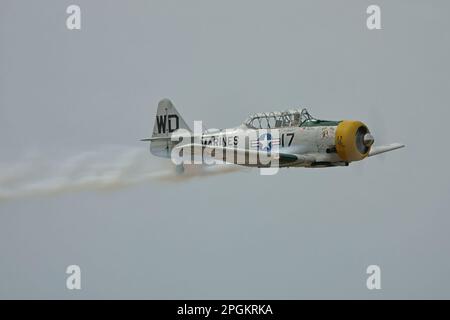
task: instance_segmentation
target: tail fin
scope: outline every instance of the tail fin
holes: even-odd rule
[[[171,133],[180,128],[185,129],[190,131],[190,129],[186,123],[180,115],[172,103],[169,99],[162,99],[158,104],[157,112],[152,137],[168,137]]]
[[[169,99],[163,99],[158,104],[155,122],[154,124],[152,137],[149,139],[142,139],[145,141],[151,141],[150,150],[152,154],[162,157],[170,157],[170,152],[173,146],[173,144],[170,139],[173,132],[179,129],[183,129],[191,131],[189,127],[183,119]]]

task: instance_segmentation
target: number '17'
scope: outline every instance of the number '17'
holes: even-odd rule
[[[294,133],[290,133],[284,134],[284,132],[281,136],[281,146],[284,147],[285,147],[285,134],[289,139],[287,146],[289,146],[287,147],[291,146],[294,136]]]

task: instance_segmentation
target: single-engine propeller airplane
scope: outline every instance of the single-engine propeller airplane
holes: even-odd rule
[[[187,158],[192,159],[200,151],[202,156],[206,153],[210,159],[252,167],[264,167],[271,166],[282,167],[323,167],[346,166],[355,161],[359,161],[372,156],[404,147],[403,144],[396,143],[380,146],[374,146],[374,138],[365,124],[360,121],[348,120],[333,121],[316,119],[310,115],[306,109],[296,109],[279,112],[256,113],[252,115],[242,124],[233,128],[221,130],[215,129],[192,131],[180,115],[170,100],[164,99],[159,102],[152,137],[140,141],[150,141],[150,152],[156,156],[174,159],[174,155],[179,158],[183,157],[184,161],[177,161],[177,171],[182,170]]]

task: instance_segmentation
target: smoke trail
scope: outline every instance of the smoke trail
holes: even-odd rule
[[[122,188],[129,186],[154,180],[165,182],[176,182],[185,181],[197,177],[203,177],[237,171],[236,167],[227,165],[218,167],[214,169],[201,167],[189,167],[183,175],[176,175],[170,159],[161,162],[150,156],[147,147],[124,147],[112,146],[101,148],[95,151],[79,153],[75,155],[60,159],[50,159],[40,156],[36,156],[26,159],[14,164],[0,164],[0,201],[32,196],[45,196],[71,192],[91,190],[106,190]]]
[[[202,178],[231,173],[236,172],[242,172],[249,171],[252,169],[236,166],[238,165],[227,164],[218,164],[209,166],[201,165],[185,165],[185,172],[182,174],[174,174],[160,175],[158,178],[159,181],[166,182],[182,182],[196,178]]]
[[[110,147],[105,147],[99,150],[90,152],[83,152],[71,157],[60,159],[46,159],[41,156],[35,156],[10,166],[4,164],[0,166],[0,200],[5,200],[29,196],[51,195],[66,192],[88,190],[98,190],[114,188],[119,188],[138,183],[169,173],[167,170],[156,170],[154,162],[152,162],[146,149],[142,148]]]

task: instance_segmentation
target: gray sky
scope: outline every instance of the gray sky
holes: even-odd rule
[[[188,123],[202,119],[208,127],[224,128],[237,125],[251,113],[306,105],[315,117],[329,119],[360,119],[368,125],[378,142],[403,142],[407,148],[343,168],[319,169],[285,169],[275,176],[260,176],[256,169],[174,183],[153,180],[100,192],[75,188],[61,194],[27,197],[0,202],[0,298],[450,298],[449,171],[445,163],[450,155],[447,146],[450,92],[449,1],[165,1],[1,1],[0,6],[0,163],[3,176],[13,166],[40,157],[55,161],[92,151],[102,154],[101,162],[115,161],[103,151],[111,145],[147,152],[148,146],[137,141],[151,132],[158,99],[169,97]],[[69,32],[66,27],[66,7],[76,2],[82,9],[82,30]],[[78,264],[82,271],[82,290],[73,292],[65,288],[67,265]],[[381,7],[382,30],[369,31],[366,27],[366,6],[376,3]],[[382,290],[366,289],[366,266],[373,264],[381,266]],[[143,176],[160,167],[156,159],[146,152],[148,164],[139,161]]]

